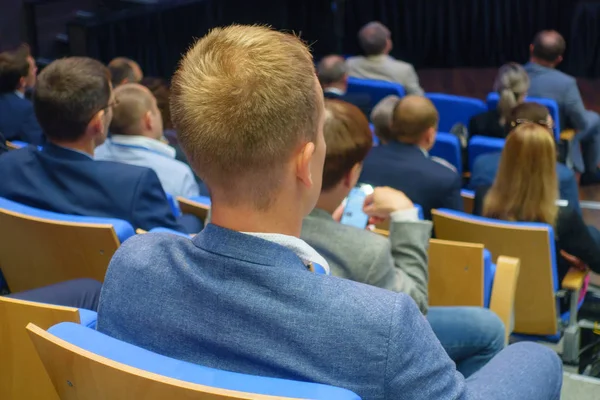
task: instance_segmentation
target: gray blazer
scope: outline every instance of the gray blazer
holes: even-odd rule
[[[315,209],[304,220],[301,234],[301,238],[314,248],[326,259],[330,266],[332,275],[410,295],[415,301],[423,313],[427,313],[428,295],[428,261],[427,250],[433,224],[429,221],[407,222],[390,222],[390,239],[377,234],[350,226],[343,225],[333,220],[330,214],[320,209]]]
[[[350,76],[360,78],[381,80],[395,82],[402,84],[407,94],[419,95],[423,95],[424,92],[420,85],[418,76],[414,68],[411,64],[395,59],[388,55],[368,56],[370,57],[358,56],[347,58],[347,64]]]

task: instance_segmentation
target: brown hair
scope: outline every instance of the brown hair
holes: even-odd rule
[[[115,87],[121,84],[125,81],[125,83],[134,83],[138,82],[139,78],[136,74],[137,71],[141,72],[141,68],[139,66],[137,62],[128,58],[124,57],[118,57],[112,60],[111,60],[108,66],[111,75],[111,79],[113,87]]]
[[[163,122],[164,130],[173,130],[173,125],[171,120],[170,105],[169,107],[170,93],[170,89],[168,83],[164,79],[155,77],[146,77],[141,82],[141,84],[147,87],[152,93],[156,99],[158,108],[160,110]]]
[[[27,76],[29,73],[30,65],[28,59],[30,55],[30,50],[28,44],[22,44],[17,49],[0,53],[0,93],[6,93],[15,91],[19,85],[20,79]]]
[[[533,50],[532,52],[533,56],[540,59],[551,63],[557,61],[558,58],[563,55],[566,49],[566,44],[564,38],[558,32],[551,30],[546,30],[537,33],[533,41]]]
[[[195,43],[182,60],[172,80],[171,97],[171,113],[180,143],[199,177],[213,190],[217,187],[231,205],[250,197],[258,209],[266,209],[279,186],[283,165],[302,144],[316,141],[323,105],[323,96],[315,75],[313,60],[308,48],[299,38],[264,27],[232,25],[228,27],[214,29]]]
[[[344,175],[348,173],[354,165],[363,161],[372,146],[372,136],[368,121],[360,109],[353,105],[339,100],[325,100],[325,113],[324,136],[327,147],[323,173],[322,191],[326,191],[332,188],[340,182]]]
[[[144,86],[134,83],[128,83],[118,86],[114,91],[114,95],[116,104],[113,109],[113,117],[110,126],[111,133],[119,135],[139,135],[140,122],[145,114],[149,111],[155,112],[155,102],[152,93]]]
[[[89,123],[96,113],[109,106],[111,91],[109,70],[101,63],[93,59],[84,57],[71,57],[57,60],[48,65],[39,75],[33,97],[35,113],[40,125],[47,136],[52,139],[68,141],[74,141],[78,139],[84,134]]]
[[[548,129],[533,123],[525,123],[516,127],[508,136],[502,154],[498,173],[492,187],[484,200],[483,216],[510,221],[538,222],[554,224],[557,216],[557,210],[556,202],[558,195],[558,187],[556,173],[555,148],[554,139]]]
[[[548,123],[549,112],[548,108],[540,104],[531,102],[527,102],[517,105],[511,112],[509,118],[506,122],[505,129],[506,127],[507,134],[518,125],[528,121],[541,125],[551,130],[552,128]]]
[[[391,128],[394,110],[401,98],[395,95],[388,95],[379,102],[371,111],[370,118],[375,129],[375,134],[381,141],[388,142],[394,139],[391,133]]]
[[[409,95],[401,99],[396,106],[393,113],[391,133],[392,139],[403,142],[414,144],[418,142],[426,131],[431,128],[437,128],[439,117],[437,110],[431,101],[425,97],[413,95]]]

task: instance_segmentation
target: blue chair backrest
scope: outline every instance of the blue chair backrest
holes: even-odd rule
[[[207,206],[211,206],[211,198],[207,196],[195,196],[188,199],[196,202]]]
[[[107,224],[112,225],[120,242],[122,243],[127,239],[135,234],[133,227],[127,221],[111,218],[93,217],[73,215],[56,213],[27,206],[4,198],[0,198],[0,208],[19,213],[39,218],[57,221],[80,223]]]
[[[559,110],[558,105],[556,101],[552,99],[532,97],[526,97],[525,100],[527,102],[534,102],[542,105],[548,108],[549,112],[551,116],[554,121],[554,130],[555,140],[558,142],[560,139],[560,123]],[[489,110],[496,109],[499,101],[499,94],[496,92],[490,92],[487,97],[487,106]]]
[[[414,207],[417,209],[418,215],[419,220],[424,220],[424,215],[422,206],[418,204],[414,204]]]
[[[170,206],[171,210],[176,218],[181,216],[181,211],[179,207],[179,205],[175,197],[168,193],[165,193]]]
[[[26,142],[20,141],[10,141],[11,144],[18,148],[22,148],[25,147],[30,146],[30,144]],[[42,148],[42,146],[37,146],[38,150],[41,150]]]
[[[460,123],[468,127],[470,119],[475,115],[488,111],[484,102],[478,99],[460,96],[437,93],[427,93],[424,95],[432,101],[439,113],[440,119],[438,130],[444,132],[450,132],[452,128],[455,124]]]
[[[473,168],[476,158],[483,154],[502,151],[505,143],[505,139],[495,138],[480,136],[474,136],[469,140],[468,147],[468,160],[469,170],[473,172]]]
[[[380,142],[378,137],[376,136],[375,132],[375,128],[373,124],[371,122],[369,125],[372,135],[373,142],[373,146],[378,146]]]
[[[429,152],[431,156],[442,158],[454,166],[459,174],[462,175],[462,165],[461,146],[458,137],[452,134],[443,132],[438,132],[434,145]]]
[[[188,382],[218,388],[265,395],[299,398],[317,399],[360,400],[359,396],[348,390],[320,384],[249,375],[220,370],[186,362],[163,356],[108,336],[94,330],[72,323],[61,323],[49,328],[48,332],[76,346],[95,354],[126,365],[163,376]]]
[[[378,80],[362,79],[353,77],[349,77],[348,82],[348,86],[347,93],[365,93],[370,95],[372,107],[374,106],[384,98],[390,95],[395,95],[401,97],[405,96],[405,90],[401,84]]]

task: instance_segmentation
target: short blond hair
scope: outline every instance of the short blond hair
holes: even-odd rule
[[[156,100],[150,90],[140,84],[134,83],[127,83],[117,87],[114,91],[116,104],[113,108],[113,117],[110,126],[111,133],[119,135],[140,135],[141,120],[148,111],[157,112]]]
[[[225,200],[232,205],[250,196],[258,208],[267,208],[274,192],[279,189],[283,165],[303,143],[315,142],[323,109],[322,93],[317,81],[312,57],[308,48],[298,37],[273,30],[267,27],[234,25],[227,27],[214,29],[195,43],[182,60],[172,80],[171,97],[171,114],[178,138],[195,171],[213,192],[216,188],[224,194]]]

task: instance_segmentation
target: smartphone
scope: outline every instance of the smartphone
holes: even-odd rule
[[[368,215],[363,212],[364,201],[367,195],[371,194],[374,190],[372,186],[367,184],[359,184],[351,190],[345,201],[344,199],[345,204],[343,214],[340,222],[343,224],[353,226],[362,229],[366,228],[369,219]]]

